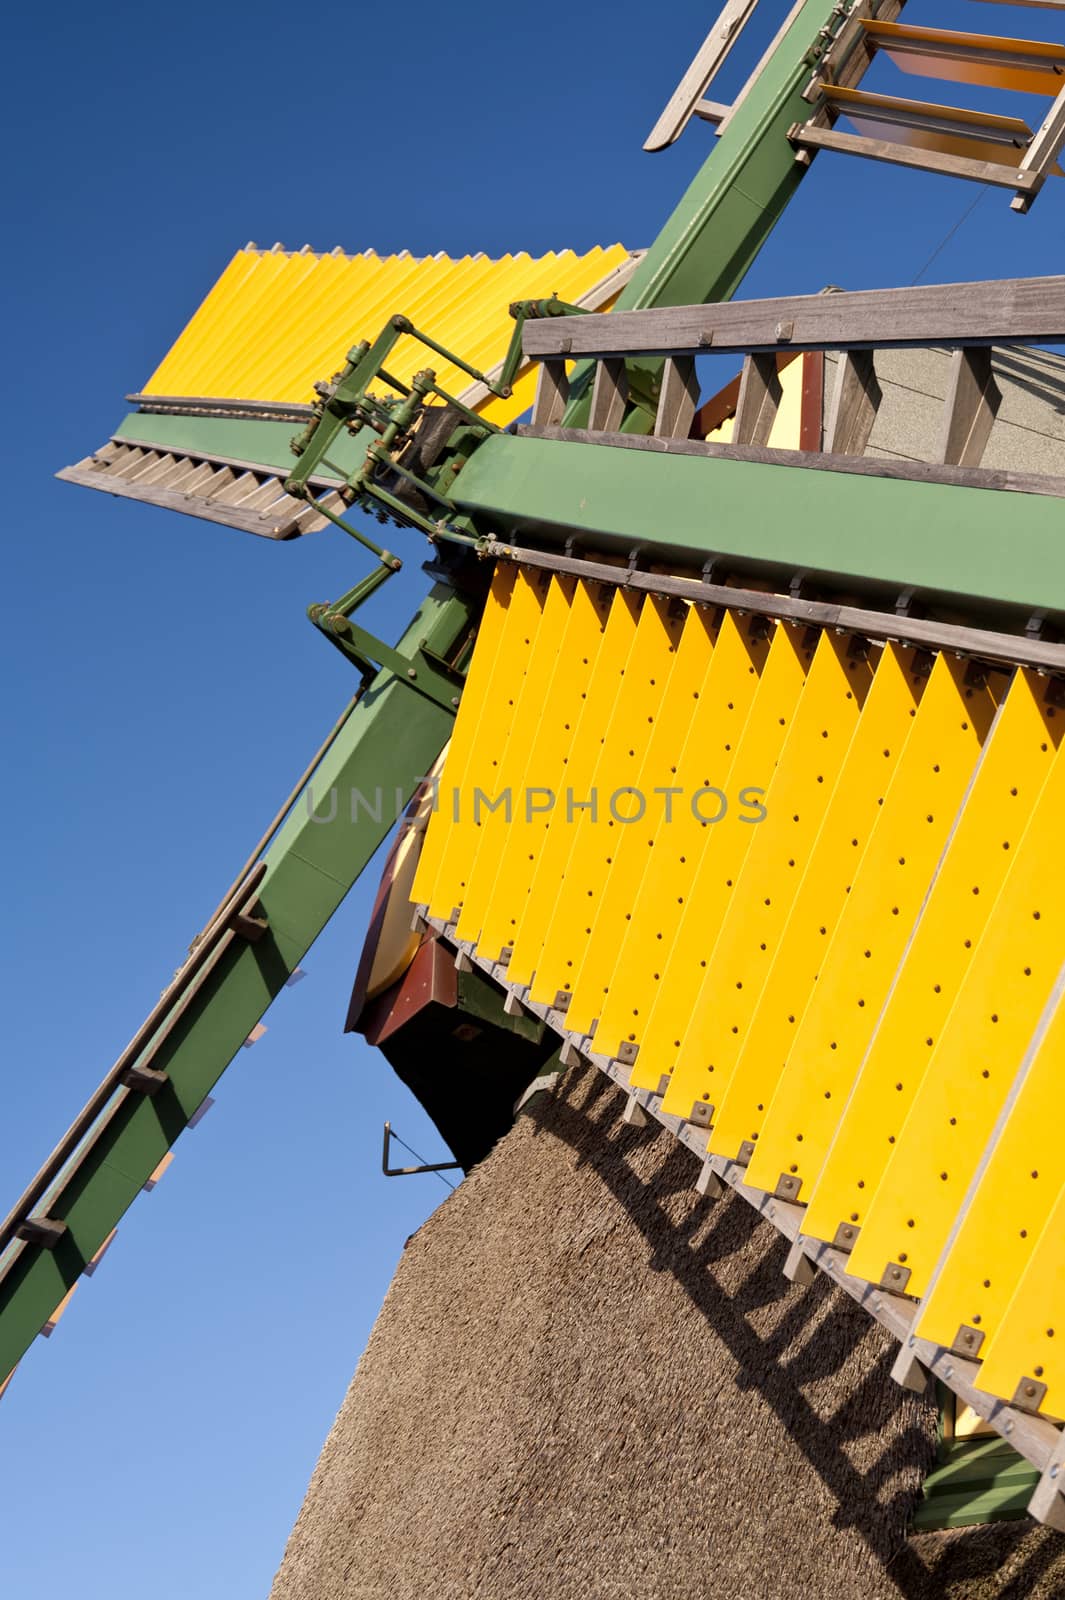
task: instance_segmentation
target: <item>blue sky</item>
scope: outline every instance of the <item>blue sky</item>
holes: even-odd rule
[[[668,154],[644,156],[640,144],[715,10],[689,0],[666,6],[575,4],[558,16],[528,4],[407,5],[395,24],[387,7],[206,4],[80,8],[66,1],[14,13],[6,100],[6,594],[2,639],[7,764],[0,1210],[4,1210],[133,1031],[353,687],[349,670],[303,619],[307,603],[337,596],[365,569],[357,547],[332,531],[289,547],[55,483],[52,473],[100,444],[234,250],[249,239],[295,247],[464,252],[648,243],[712,143],[699,124]],[[257,1600],[266,1593],[311,1470],[405,1241],[446,1192],[434,1177],[388,1182],[378,1172],[381,1121],[387,1116],[431,1160],[443,1156],[437,1135],[380,1057],[340,1031],[376,876],[368,875],[307,959],[308,979],[276,1002],[266,1037],[224,1076],[211,1114],[179,1143],[173,1169],[128,1215],[101,1270],[81,1287],[52,1340],[35,1344],[0,1408],[0,1591],[11,1600],[68,1592],[82,1599]],[[920,271],[978,192],[958,183],[821,156],[744,287],[745,295],[907,283]],[[927,282],[1061,270],[1062,202],[1053,184],[1024,220],[1001,192],[987,192],[924,274]],[[909,20],[1054,37],[1055,18],[959,0],[912,0]],[[412,534],[405,573],[375,600],[371,626],[395,638],[423,587]],[[784,0],[764,0],[756,37],[773,31]],[[721,89],[728,94],[752,53],[744,48]],[[990,104],[975,91],[940,97]]]

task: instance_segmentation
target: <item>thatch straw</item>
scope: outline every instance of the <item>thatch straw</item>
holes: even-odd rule
[[[1047,1600],[1065,1595],[1065,1541],[1027,1522],[907,1540],[908,1515],[934,1452],[935,1410],[890,1382],[891,1341],[851,1302],[821,1278],[808,1290],[790,1286],[781,1274],[785,1246],[740,1198],[706,1202],[693,1191],[695,1159],[663,1132],[621,1126],[619,1093],[592,1070],[570,1076],[558,1098],[528,1114],[409,1243],[313,1478],[272,1593],[272,1600],[670,1600],[703,1594],[748,1600],[932,1600]]]

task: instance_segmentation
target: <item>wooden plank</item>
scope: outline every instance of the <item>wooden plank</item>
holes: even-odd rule
[[[623,360],[609,359],[597,363],[593,386],[588,427],[591,432],[610,432],[619,430],[628,398],[628,384],[625,364]]]
[[[989,346],[957,349],[953,354],[942,431],[937,458],[942,463],[966,467],[979,467],[1002,397],[994,377]]]
[[[882,392],[875,373],[873,352],[869,350],[854,350],[841,352],[824,446],[826,453],[859,456],[865,453],[882,397]]]
[[[525,353],[536,358],[695,354],[724,351],[909,347],[933,344],[1053,343],[1065,339],[1065,275],[813,295],[631,311],[614,311],[609,315],[527,320],[522,334]],[[976,162],[979,171],[965,174],[987,182],[1003,182],[1003,169]],[[817,137],[847,140],[847,146],[866,143],[828,130],[817,130]],[[1016,172],[1008,168],[1007,187],[1016,187]],[[952,169],[958,158],[941,157]]]
[[[679,359],[668,359],[664,364],[654,432],[657,437],[685,439],[689,436],[699,399],[699,386],[693,357],[683,357]]]
[[[686,577],[646,572],[514,545],[489,540],[484,553],[492,558],[554,572],[570,573],[591,582],[598,582],[644,593],[661,593],[691,602],[723,605],[736,612],[745,612],[868,636],[873,639],[901,641],[926,648],[947,650],[986,661],[1015,664],[1057,674],[1065,673],[1065,645],[1015,634],[980,629],[923,618],[801,598]]]
[[[569,383],[564,360],[545,359],[540,367],[533,410],[533,424],[537,426],[549,426],[561,421],[568,399]]]
[[[731,106],[722,102],[713,101],[708,99],[702,99],[697,104],[694,110],[694,115],[699,119],[716,126],[722,123],[731,110]]]
[[[192,463],[208,463],[213,467],[232,466],[242,471],[251,470],[265,475],[276,474],[282,470],[274,465],[216,454],[199,453],[193,450],[185,451],[171,445],[171,453],[186,455]],[[161,452],[165,448],[157,442],[139,439],[134,434],[123,434],[112,436],[110,443],[125,451]],[[337,475],[327,472],[316,472],[309,481],[316,488],[338,485],[342,481]],[[103,460],[102,451],[97,451],[89,460]],[[109,470],[117,470],[117,457]],[[86,463],[77,463],[79,467]]]
[[[912,147],[881,139],[848,134],[807,124],[795,126],[788,136],[799,151],[825,149],[852,154],[887,163],[968,179],[993,186],[1015,189],[1022,193],[1034,192],[1041,185],[1042,179],[1020,172],[1017,166],[920,147]]]
[[[1065,496],[1065,476],[1022,472],[1004,469],[975,468],[850,455],[725,444],[695,439],[670,439],[624,434],[593,434],[585,430],[554,427],[542,429],[519,424],[517,435],[599,446],[733,459],[738,461],[839,472],[892,479],[1042,495],[1056,498]]]
[[[778,410],[782,394],[775,353],[757,353],[746,356],[742,372],[732,439],[735,444],[761,446],[767,444]]]
[[[797,359],[803,358],[803,419],[800,424],[800,449],[820,449],[822,389],[823,379],[823,352],[806,353],[795,350],[782,350],[776,354],[777,373]],[[696,413],[690,437],[702,440],[735,415],[739,398],[741,374],[737,375],[702,403]],[[811,361],[821,364],[815,368],[807,364]]]
[[[1036,132],[1020,164],[1019,172],[1035,180],[1034,185],[1026,192],[1019,191],[1011,203],[1011,209],[1023,212],[1028,210],[1033,198],[1053,168],[1065,136],[1065,88],[1063,88],[1054,101],[1046,117]]]
[[[308,532],[309,528],[297,528],[296,521],[306,513],[311,513],[320,525],[324,520],[307,505],[288,496],[278,500],[272,517],[247,512],[210,498],[167,489],[144,488],[100,472],[83,472],[76,468],[67,468],[56,475],[63,480],[121,497],[133,499],[272,539],[286,539],[298,532]]]
[[[676,140],[693,116],[699,115],[699,106],[708,87],[726,58],[754,8],[757,0],[728,0],[667,103],[643,146],[648,152],[666,148]]]

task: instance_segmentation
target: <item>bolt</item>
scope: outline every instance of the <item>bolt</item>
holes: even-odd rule
[[[415,669],[411,668],[407,670],[407,675],[409,679],[416,679],[417,675]]]

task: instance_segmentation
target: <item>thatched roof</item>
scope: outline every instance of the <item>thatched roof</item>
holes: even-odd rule
[[[785,1246],[740,1198],[705,1201],[694,1192],[695,1159],[665,1134],[620,1124],[621,1095],[590,1069],[567,1077],[557,1099],[539,1102],[410,1241],[311,1483],[272,1593],[273,1600],[666,1600],[705,1593],[754,1600],[931,1600],[1050,1600],[1065,1593],[1065,1540],[1026,1522],[906,1539],[909,1512],[934,1452],[935,1408],[890,1382],[891,1344],[863,1312],[822,1278],[810,1289],[795,1288],[781,1276]]]

